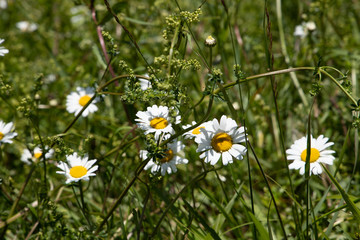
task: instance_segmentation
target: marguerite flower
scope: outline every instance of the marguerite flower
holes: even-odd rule
[[[16,132],[11,132],[11,131],[13,127],[13,123],[11,122],[6,124],[2,121],[0,119],[0,146],[3,143],[12,143],[12,140],[9,140],[13,138],[18,135],[17,134]]]
[[[9,53],[9,50],[3,47],[0,47],[0,56],[4,56],[5,54]],[[0,44],[4,42],[5,40],[4,39],[0,39]]]
[[[89,88],[85,88],[77,87],[76,92],[72,92],[71,94],[67,96],[66,105],[67,111],[70,113],[74,113],[76,116],[94,95],[95,94],[92,88],[88,87]],[[96,99],[95,98],[82,113],[82,116],[85,117],[90,113],[96,112],[99,108],[94,104],[96,103]]]
[[[185,146],[182,142],[178,141],[175,140],[167,145],[167,151],[166,149],[165,154],[166,155],[161,158],[155,159],[151,159],[147,164],[144,169],[146,170],[151,168],[151,172],[154,174],[160,171],[162,176],[163,176],[167,173],[169,174],[177,172],[176,164],[187,164],[188,162],[189,161],[181,156],[181,152],[184,148]],[[140,150],[140,157],[144,160],[146,160],[148,156],[148,151],[144,150]]]
[[[139,123],[137,123],[138,127],[145,131],[145,134],[154,133],[155,135],[155,139],[159,139],[160,135],[164,133],[165,134],[170,134],[174,133],[171,122],[170,121],[169,111],[168,107],[164,106],[160,106],[154,105],[151,107],[147,107],[147,111],[138,111],[136,115],[139,118],[134,120]],[[176,120],[179,121],[178,117]]]
[[[328,142],[329,138],[326,138],[322,135],[321,135],[316,139],[311,136],[310,164],[310,176],[313,172],[313,174],[317,175],[322,173],[322,169],[320,163],[324,163],[327,164],[332,165],[335,158],[331,155],[336,152],[332,150],[324,150],[335,143],[331,142]],[[290,169],[300,169],[300,174],[304,175],[305,171],[305,167],[307,154],[307,137],[303,137],[300,139],[295,141],[291,146],[286,152],[288,154],[287,159],[290,160],[294,160],[289,166]]]
[[[201,134],[201,133],[200,129],[202,128],[206,129],[206,125],[207,126],[213,122],[209,121],[203,123],[197,127],[183,134],[184,138],[186,139],[199,137]],[[193,123],[183,126],[183,129],[186,129],[190,127],[195,125],[197,123],[194,121],[191,122]]]
[[[93,173],[98,169],[98,165],[93,166],[94,164],[97,160],[88,160],[87,156],[82,158],[77,155],[77,153],[73,153],[72,155],[68,155],[66,156],[68,164],[64,162],[58,162],[60,163],[56,166],[62,170],[63,171],[57,171],[56,173],[65,175],[67,177],[66,184],[70,183],[71,182],[76,182],[80,180],[84,180],[88,181],[90,176],[94,176],[97,174]]]
[[[21,160],[27,164],[31,164],[33,162],[38,162],[42,156],[42,149],[39,147],[35,147],[33,154],[27,149],[24,149],[23,153],[21,157]],[[46,160],[47,159],[51,158],[54,152],[54,150],[52,149],[48,149],[48,146],[45,147],[45,148],[47,151],[45,155]]]
[[[223,115],[220,120],[220,124],[216,118],[206,128],[202,128],[199,130],[203,133],[197,138],[195,138],[195,142],[199,144],[198,147],[197,152],[202,152],[199,158],[205,158],[204,162],[209,163],[214,166],[221,157],[224,165],[226,165],[233,162],[233,158],[241,160],[246,152],[246,147],[245,147],[239,143],[245,142],[245,138],[244,127],[239,128],[234,120]]]

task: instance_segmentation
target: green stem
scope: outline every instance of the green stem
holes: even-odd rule
[[[168,69],[168,75],[170,78],[171,74],[171,62],[173,54],[173,52],[175,44],[176,39],[178,36],[180,27],[182,26],[180,25],[178,25],[175,30],[175,32],[172,40],[171,45],[169,52]]]
[[[315,69],[315,67],[298,67],[296,68],[291,68],[280,70],[263,73],[247,77],[244,79],[240,79],[236,81],[225,84],[222,86],[226,89],[231,87],[239,83],[247,82],[253,80],[264,77],[278,75],[282,74],[287,73],[298,71],[306,70],[310,70],[314,71]],[[216,89],[213,93],[213,94],[217,94],[221,91],[220,89]]]
[[[142,161],[138,167],[135,172],[135,176],[134,176],[126,187],[115,202],[111,208],[108,213],[103,220],[99,225],[96,230],[95,233],[96,237],[98,235],[104,225],[113,213],[122,200],[125,196],[131,187],[135,182],[141,172],[146,165],[150,160],[152,158],[147,158],[146,160]]]
[[[249,146],[253,154],[259,168],[263,178],[269,191],[271,198],[274,204],[275,209],[277,214],[282,231],[284,235],[284,239],[287,239],[287,237],[285,229],[281,218],[280,213],[278,209],[278,207],[273,194],[269,183],[265,174],[258,158],[253,147],[252,146],[250,142],[248,142],[248,146]]]
[[[356,105],[357,105],[357,102],[352,96],[338,81],[331,75],[327,72],[321,68],[319,68],[319,71],[327,76],[339,87],[352,102]]]
[[[22,196],[25,189],[25,188],[30,180],[33,173],[35,169],[36,165],[37,164],[33,164],[29,173],[21,189],[20,190],[19,194],[17,198],[13,204],[10,210],[9,214],[5,223],[4,229],[0,237],[0,239],[3,239],[6,233],[7,228],[8,224],[8,221],[12,216]]]

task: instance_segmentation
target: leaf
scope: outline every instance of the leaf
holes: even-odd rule
[[[192,206],[186,201],[184,199],[184,202],[187,207],[190,211],[195,217],[205,228],[211,236],[214,239],[221,240],[221,239],[218,234],[214,231],[214,229],[210,227],[202,217],[198,214],[196,210],[194,210]]]
[[[256,229],[259,233],[260,235],[260,239],[263,240],[269,240],[269,236],[267,232],[264,227],[250,211],[248,211],[248,213],[250,217],[253,221],[256,227]]]
[[[327,168],[323,166],[323,168],[331,180],[332,182],[336,187],[346,202],[350,211],[351,211],[358,222],[360,225],[360,212],[359,210],[349,196],[340,185],[328,170]]]
[[[224,210],[225,210],[225,212],[217,217],[216,221],[215,222],[215,231],[218,232],[219,232],[221,228],[224,223],[226,218],[225,216],[229,216],[229,214],[234,204],[236,199],[237,199],[238,195],[237,193],[240,193],[241,187],[242,189],[242,183],[232,198],[226,206]]]

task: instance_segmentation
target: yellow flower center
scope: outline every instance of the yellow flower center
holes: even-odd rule
[[[168,126],[168,122],[165,118],[157,117],[155,118],[150,121],[150,125],[152,128],[159,129],[163,129]]]
[[[2,140],[4,136],[4,135],[1,131],[0,133],[0,140]]]
[[[159,160],[162,164],[163,163],[171,161],[174,155],[172,150],[170,148],[169,150],[165,152],[165,157]]]
[[[75,166],[70,169],[70,175],[75,178],[80,178],[87,174],[87,169],[85,167],[81,166]]]
[[[192,134],[196,134],[194,135],[200,134],[200,129],[202,128],[206,128],[202,126],[199,127],[198,127],[194,129],[193,128]]]
[[[214,150],[218,152],[221,152],[228,151],[232,146],[233,145],[231,136],[226,133],[222,132],[220,133],[219,133],[214,136],[211,141],[211,145]]]
[[[89,101],[91,98],[90,96],[86,95],[81,97],[80,96],[79,103],[82,107],[86,105]]]
[[[36,152],[38,153],[34,153],[34,157],[37,159],[38,159],[42,156],[42,152]]]
[[[310,157],[310,163],[316,162],[319,158],[320,156],[320,152],[315,148],[311,148]],[[305,149],[301,154],[301,160],[305,162],[306,162],[307,153],[307,149]]]

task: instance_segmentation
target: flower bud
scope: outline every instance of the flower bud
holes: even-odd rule
[[[216,44],[216,40],[217,39],[213,38],[211,35],[207,37],[205,41],[205,45],[209,47],[214,47]]]

